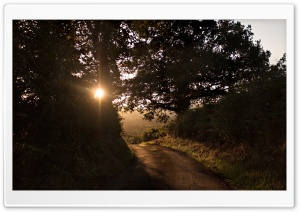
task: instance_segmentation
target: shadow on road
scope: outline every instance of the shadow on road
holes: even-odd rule
[[[164,182],[154,179],[149,175],[145,169],[146,168],[144,164],[136,157],[134,157],[131,163],[126,170],[122,173],[116,178],[112,180],[101,189],[102,190],[173,190],[169,185]]]

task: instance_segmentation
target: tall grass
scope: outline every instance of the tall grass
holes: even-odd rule
[[[286,188],[285,168],[284,164],[285,160],[284,157],[285,147],[284,145],[280,151],[269,151],[269,155],[264,150],[258,147],[254,148],[244,144],[234,145],[222,144],[224,145],[217,144],[196,142],[188,139],[176,138],[170,136],[166,136],[153,141],[152,143],[168,147],[181,151],[194,158],[221,176],[237,190],[285,190]]]

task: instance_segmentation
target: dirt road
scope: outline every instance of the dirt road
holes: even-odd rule
[[[230,190],[230,187],[212,172],[196,161],[180,152],[164,147],[156,145],[130,145],[136,156],[136,157],[130,166],[119,176],[106,185],[103,189],[106,190]]]

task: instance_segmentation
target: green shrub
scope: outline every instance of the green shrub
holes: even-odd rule
[[[142,142],[142,140],[141,136],[133,136],[129,135],[125,135],[123,136],[125,141],[130,144],[138,144]]]
[[[164,129],[162,128],[153,128],[143,133],[142,137],[142,141],[149,141],[157,139],[166,135],[166,133]]]
[[[176,137],[187,138],[195,141],[208,142],[208,141],[212,142],[218,140],[217,135],[214,130],[213,126],[211,122],[211,116],[214,110],[215,105],[205,105],[199,108],[188,110],[178,116],[175,120],[171,122],[167,128],[168,129],[168,133]]]
[[[286,139],[286,79],[285,75],[275,69],[262,76],[253,83],[242,87],[233,89],[216,103],[206,104],[198,108],[188,110],[178,115],[176,119],[168,126],[168,132],[175,137],[186,138],[197,141],[204,142],[230,142],[237,143],[246,142],[253,145],[281,145],[285,143]]]

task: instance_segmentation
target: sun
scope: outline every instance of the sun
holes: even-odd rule
[[[95,98],[99,98],[99,99],[103,97],[104,96],[104,92],[101,88],[97,88],[95,92]]]

